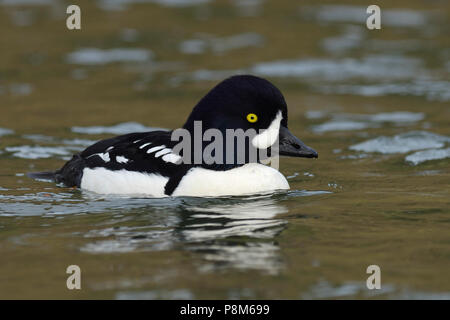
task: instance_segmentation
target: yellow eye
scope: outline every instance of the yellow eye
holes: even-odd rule
[[[254,123],[257,122],[258,118],[256,114],[252,113],[250,113],[247,115],[247,119],[250,123]]]

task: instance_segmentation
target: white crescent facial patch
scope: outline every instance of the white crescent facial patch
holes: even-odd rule
[[[273,145],[276,141],[278,139],[279,133],[282,117],[282,112],[280,111],[279,110],[275,118],[271,123],[267,129],[266,129],[261,133],[255,136],[252,140],[252,145],[256,148],[262,149],[266,149]]]

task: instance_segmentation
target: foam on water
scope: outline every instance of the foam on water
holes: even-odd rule
[[[310,110],[306,112],[305,113],[305,117],[308,119],[319,119],[323,118],[327,116],[327,111],[321,110]]]
[[[74,139],[62,139],[50,136],[39,134],[23,134],[22,138],[33,141],[33,142],[41,144],[45,144],[58,145],[58,148],[64,148],[72,150],[80,150],[84,147],[90,146],[96,142],[95,140],[81,139],[76,138]],[[39,148],[36,146],[32,148]],[[16,148],[18,147],[13,147]]]
[[[62,142],[63,144],[71,146],[81,146],[86,147],[91,145],[97,142],[97,141],[85,139],[63,139]]]
[[[50,136],[38,134],[27,134],[22,136],[23,139],[30,140],[37,144],[35,145],[29,145],[9,146],[4,149],[7,153],[14,157],[26,159],[41,159],[55,157],[61,158],[65,160],[69,159],[69,156],[96,142],[95,140],[79,139],[62,139]],[[46,144],[44,145],[38,145],[40,144]]]
[[[351,150],[366,152],[376,152],[384,154],[406,153],[418,150],[442,148],[446,143],[450,142],[450,138],[445,136],[440,135],[424,131],[411,131],[390,137],[382,136],[348,147]]]
[[[321,133],[329,131],[337,131],[358,130],[376,127],[379,127],[381,123],[387,122],[397,124],[406,124],[416,122],[424,119],[424,113],[402,112],[386,112],[388,113],[368,114],[350,114],[344,113],[332,114],[332,120],[319,125],[312,126],[312,132]],[[309,112],[305,114],[308,119],[318,119],[326,116],[325,112],[317,111],[313,113]]]
[[[55,137],[38,134],[27,134],[22,136],[25,139],[33,141],[37,143],[56,144],[61,144],[67,146],[87,146],[91,145],[96,142],[95,140],[81,139],[76,138],[74,139],[60,139]]]
[[[365,282],[360,282],[352,281],[346,282],[340,285],[335,286],[331,284],[325,280],[320,280],[309,289],[307,293],[302,294],[302,299],[331,299],[340,298],[348,296],[354,296],[362,293],[365,297],[382,294],[386,294],[394,291],[395,287],[392,285],[384,284],[380,290],[367,290],[367,286]]]
[[[321,41],[321,46],[327,53],[332,55],[347,54],[347,52],[353,49],[360,50],[362,47],[369,52],[382,52],[386,53],[390,52],[403,53],[409,51],[420,49],[420,40],[406,39],[389,40],[371,39],[367,36],[369,31],[364,26],[348,25],[342,25],[343,30],[341,34],[331,37],[326,38]]]
[[[415,122],[423,120],[425,116],[424,113],[402,112],[387,112],[385,113],[380,113],[372,115],[362,115],[362,117],[366,117],[368,120],[376,122],[389,122],[400,123]]]
[[[418,59],[396,55],[370,55],[360,59],[349,58],[341,59],[313,59],[285,60],[260,63],[252,67],[251,71],[262,76],[275,77],[296,77],[320,80],[335,81],[339,81],[351,79],[383,80],[390,79],[395,80],[416,78],[419,73],[422,77],[426,73],[422,68],[422,61]]]
[[[302,8],[302,11],[309,16],[311,15],[319,21],[333,23],[340,23],[344,22],[349,23],[365,24],[368,15],[366,12],[367,6],[337,5],[322,5],[324,6]],[[382,24],[387,26],[396,27],[407,27],[420,28],[427,24],[428,20],[427,14],[424,12],[407,9],[386,9],[382,8]]]
[[[406,162],[408,162],[414,165],[417,165],[426,161],[434,160],[438,160],[448,158],[450,158],[450,148],[445,148],[447,149],[433,149],[415,152],[415,153],[409,155],[405,158]]]
[[[416,299],[421,300],[446,300],[450,299],[450,292],[428,292],[418,291],[408,288],[399,288],[391,284],[383,284],[380,290],[367,290],[367,286],[365,282],[357,281],[348,281],[338,285],[334,285],[325,280],[320,280],[309,289],[307,293],[302,294],[301,299],[333,299],[351,296],[355,296],[360,295],[367,298],[372,296],[383,295],[388,299],[412,300]]]
[[[30,134],[26,135],[23,135],[22,138],[33,141],[34,143],[41,144],[46,144],[44,145],[30,145],[10,146],[3,149],[13,157],[27,159],[40,159],[56,157],[66,160],[70,158],[69,156],[96,142],[95,140],[79,139],[63,139],[37,134]]]
[[[125,134],[135,132],[142,132],[151,131],[162,130],[166,131],[168,129],[153,127],[148,127],[136,122],[126,122],[115,125],[111,126],[96,126],[82,127],[76,126],[71,128],[72,132],[87,134]]]
[[[153,55],[151,51],[147,49],[133,48],[122,48],[106,49],[104,50],[96,48],[82,48],[71,53],[66,56],[66,61],[71,64],[90,65],[102,65],[111,63],[122,62],[145,62],[150,61]]]
[[[55,137],[39,134],[24,134],[26,135],[22,135],[22,138],[36,142],[43,143],[53,143],[57,140],[56,139]]]
[[[254,16],[252,17],[259,15],[263,9],[263,4],[266,0],[232,0],[233,4],[236,8],[241,16]]]
[[[7,85],[3,86],[0,86],[0,94],[7,93],[11,94],[13,96],[25,96],[30,95],[33,91],[33,87],[31,84],[25,83],[15,83]]]
[[[71,192],[45,192],[29,193],[21,195],[11,194],[0,194],[0,201],[2,201],[2,206],[0,206],[0,216],[46,216],[67,215],[83,213],[95,213],[109,211],[113,213],[118,213],[135,208],[141,208],[149,206],[166,210],[174,210],[179,202],[177,199],[169,201],[153,198],[129,198],[116,196],[112,197],[105,195],[94,194],[83,191],[83,198],[74,196],[81,191],[75,190]]]
[[[436,77],[431,79],[430,73],[423,66],[422,60],[396,55],[373,55],[360,59],[349,58],[343,59],[313,59],[285,60],[257,63],[253,67],[231,70],[215,70],[201,69],[188,74],[180,74],[170,79],[171,84],[176,85],[186,80],[197,81],[219,81],[232,75],[249,73],[265,77],[294,78],[311,86],[319,92],[329,94],[351,94],[365,96],[382,96],[391,94],[404,95],[423,96],[430,100],[445,101],[450,101],[450,82]],[[371,83],[363,84],[344,83],[355,80],[363,80]],[[203,51],[203,47],[195,48],[194,44],[190,50],[199,53]]]
[[[332,83],[346,80],[363,79],[377,82],[391,80],[411,80],[420,77],[425,79],[428,73],[424,70],[422,60],[415,58],[407,57],[400,55],[381,55],[369,55],[360,59],[353,58],[337,59],[320,59],[316,58],[291,60],[278,60],[258,63],[248,68],[233,70],[198,70],[194,72],[187,78],[193,80],[199,81],[206,80],[216,80],[228,75],[235,74],[250,73],[265,77],[295,78],[301,81],[306,81],[310,83],[327,81]],[[318,88],[328,88],[322,85]]]
[[[96,0],[97,6],[104,10],[113,11],[119,11],[126,10],[130,5],[135,4],[152,3],[157,4],[168,7],[186,7],[198,5],[205,4],[212,0]]]
[[[328,52],[332,54],[344,52],[348,50],[360,47],[363,40],[365,36],[365,31],[363,27],[350,25],[346,26],[344,32],[340,35],[334,37],[326,38],[322,40],[322,47]]]
[[[313,126],[312,128],[313,132],[320,133],[326,132],[329,131],[339,131],[358,130],[365,129],[371,127],[375,127],[375,125],[369,123],[353,121],[343,120],[340,121],[336,120],[331,120],[333,121],[326,122],[322,124]]]
[[[0,136],[9,135],[14,133],[14,131],[10,129],[2,128],[0,128]]]
[[[410,82],[388,83],[368,84],[362,85],[350,84],[332,85],[334,86],[326,85],[321,85],[316,88],[320,91],[326,93],[352,94],[364,96],[382,96],[390,94],[424,96],[429,100],[448,101],[450,100],[450,81],[432,80],[423,80],[414,80]]]
[[[248,47],[260,46],[264,43],[264,38],[259,34],[249,32],[251,33],[244,33],[221,38],[215,38],[208,35],[204,35],[198,39],[191,39],[183,41],[180,45],[180,52],[188,54],[200,54],[210,50],[217,54],[223,53],[230,50]]]
[[[191,300],[195,299],[195,295],[187,289],[178,289],[174,290],[161,290],[139,291],[121,291],[116,294],[115,299],[120,300],[181,300]],[[139,284],[142,284],[140,280]]]
[[[64,147],[50,147],[36,146],[22,145],[24,146],[5,147],[5,151],[12,153],[14,157],[26,159],[37,159],[48,158],[56,156],[66,156],[72,154],[72,153],[68,148]]]
[[[373,114],[364,114],[342,113],[338,113],[332,114],[332,118],[336,120],[353,120],[370,122],[377,123],[383,123],[385,122],[397,124],[412,123],[420,121],[425,118],[425,114],[421,112],[395,111],[393,112],[385,112]]]
[[[232,75],[249,73],[265,77],[294,78],[299,81],[305,82],[320,91],[326,93],[343,93],[359,86],[340,84],[336,82],[345,81],[362,80],[376,82],[375,86],[383,86],[388,81],[413,81],[417,87],[407,87],[403,93],[421,95],[427,93],[427,87],[423,88],[433,82],[429,78],[428,71],[424,69],[422,60],[416,58],[406,57],[398,54],[392,55],[381,54],[377,55],[369,55],[359,59],[353,58],[337,59],[313,58],[309,59],[283,60],[271,61],[258,63],[250,67],[231,70],[213,70],[201,69],[188,74],[180,74],[170,79],[174,85],[186,80],[201,81],[218,81]],[[447,85],[435,81],[435,91],[439,94],[449,94]],[[189,50],[198,53],[203,52],[203,47],[197,47],[194,42]],[[383,95],[383,91],[373,93]]]

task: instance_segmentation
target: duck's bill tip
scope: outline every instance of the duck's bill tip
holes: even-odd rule
[[[314,150],[308,147],[308,148],[312,150],[309,152],[300,154],[299,157],[312,158],[318,158],[318,153]]]
[[[304,144],[301,140],[294,136],[286,127],[282,126],[280,129],[279,148],[279,154],[285,156],[295,157],[314,158],[318,158],[318,152]]]

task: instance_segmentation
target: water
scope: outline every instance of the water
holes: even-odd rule
[[[151,51],[143,49],[131,48],[117,48],[105,50],[102,50],[94,48],[83,48],[68,54],[66,58],[68,63],[74,64],[85,65],[101,65],[110,63],[123,62],[145,62],[150,60],[152,55]]]
[[[242,48],[256,46],[262,46],[264,40],[262,36],[256,33],[244,33],[224,38],[216,38],[203,34],[200,35],[200,39],[190,39],[182,42],[179,49],[182,53],[189,54],[199,54],[203,53],[208,50],[210,50],[216,54],[221,54],[227,51]]]
[[[342,5],[289,1],[124,0],[79,2],[83,12],[81,32],[65,29],[65,4],[57,0],[0,1],[0,256],[0,298],[221,299],[298,299],[349,298],[450,299],[449,175],[450,138],[448,20],[449,4],[424,4],[420,1],[399,1],[395,4],[379,3],[383,13],[381,32],[365,29],[365,8],[348,1]],[[56,169],[74,154],[99,139],[123,133],[181,127],[194,104],[218,81],[235,73],[253,73],[269,78],[282,90],[289,105],[289,129],[321,154],[318,160],[281,158],[281,171],[289,180],[291,191],[242,197],[158,199],[99,195],[27,178],[25,172]],[[75,292],[66,289],[66,266],[78,264],[82,271],[82,291]],[[381,266],[382,290],[367,290],[367,266],[374,264]]]

